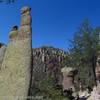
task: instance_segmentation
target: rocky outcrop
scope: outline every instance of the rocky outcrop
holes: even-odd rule
[[[9,36],[10,40],[9,45],[8,43],[4,58],[1,68],[0,73],[0,100],[18,100],[26,100],[26,95],[27,97],[30,83],[30,69],[32,65],[31,66],[32,54],[31,32],[32,33],[31,27],[31,23],[30,8],[28,7],[23,7],[21,10],[21,26],[19,30],[18,29],[15,25],[11,31]]]
[[[43,88],[41,87],[42,83],[40,82],[43,82],[43,79],[46,80],[51,77],[53,78],[54,86],[55,88],[59,88],[59,90],[62,86],[61,87],[62,83],[62,76],[61,69],[65,63],[68,56],[68,54],[64,51],[60,49],[52,47],[45,46],[38,48],[34,48],[33,51],[33,73],[32,84],[31,93],[34,97],[34,95],[38,95],[39,91],[39,89]]]
[[[70,90],[75,91],[74,83],[74,79],[75,75],[74,73],[76,69],[69,67],[65,67],[61,69],[61,71],[63,75],[63,79],[62,83],[63,91]]]
[[[0,69],[3,61],[3,60],[6,48],[6,45],[5,45],[1,43],[0,44]]]
[[[43,71],[41,72],[45,72],[49,74],[54,75],[57,71],[60,72],[61,72],[61,68],[63,67],[62,62],[63,64],[65,60],[66,62],[67,57],[67,53],[62,50],[56,48],[50,47],[41,47],[39,48],[33,49],[33,61],[34,67],[35,69],[35,65],[38,65],[38,69],[41,69],[39,66],[39,63],[36,64],[37,60],[39,62],[43,63],[44,65],[44,67],[42,69]]]

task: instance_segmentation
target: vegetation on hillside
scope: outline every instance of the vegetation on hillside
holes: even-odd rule
[[[83,22],[77,30],[73,38],[70,42],[71,44],[70,48],[68,52],[65,52],[59,49],[56,49],[52,47],[44,47],[38,48],[33,50],[34,52],[33,56],[39,59],[35,59],[34,57],[34,66],[33,64],[34,70],[36,72],[33,72],[35,77],[34,76],[35,81],[33,80],[34,82],[31,93],[36,96],[42,95],[44,99],[58,100],[67,100],[68,98],[68,96],[63,96],[63,94],[62,87],[59,87],[59,89],[55,83],[56,78],[52,76],[52,74],[48,74],[48,70],[47,72],[44,70],[42,69],[48,68],[50,67],[49,71],[52,72],[54,76],[58,76],[58,74],[55,70],[54,73],[53,73],[53,69],[55,69],[57,67],[59,70],[60,71],[62,67],[68,66],[66,67],[72,67],[78,70],[78,72],[74,80],[76,88],[76,90],[80,90],[79,89],[80,82],[85,90],[87,87],[91,87],[92,88],[96,83],[95,69],[96,65],[96,61],[98,53],[98,52],[100,49],[100,47],[98,43],[99,39],[99,35],[100,29],[99,27],[93,28],[87,20]],[[43,55],[41,54],[45,54],[46,57],[49,57],[48,61],[46,61],[42,62],[41,58]],[[58,56],[62,56],[64,59],[59,62]],[[35,56],[38,55],[38,57]]]
[[[80,81],[83,84],[84,88],[89,87],[87,86],[92,87],[95,83],[96,85],[96,80],[95,71],[96,63],[97,53],[99,49],[98,40],[98,35],[100,31],[100,28],[94,28],[90,25],[89,21],[85,20],[87,21],[84,21],[78,29],[72,41],[71,42],[71,47],[69,51],[70,53],[70,62],[73,62],[69,64],[71,65],[70,66],[76,67],[78,69],[78,73],[76,77],[77,86],[79,86]]]
[[[40,82],[40,83],[38,87],[35,86],[34,89],[35,90],[33,94],[34,95],[39,96],[43,96],[43,100],[68,100],[68,98],[63,96],[62,94],[62,90],[57,88],[56,87],[54,83],[54,79],[50,76],[46,77],[44,77]]]

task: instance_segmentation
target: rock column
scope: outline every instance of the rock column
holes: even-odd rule
[[[10,41],[7,47],[4,58],[1,68],[0,73],[0,100],[26,100],[28,93],[28,91],[30,83],[30,72],[31,68],[32,52],[32,38],[31,21],[30,8],[28,7],[23,7],[21,10],[21,26],[19,31],[15,25],[9,35]]]

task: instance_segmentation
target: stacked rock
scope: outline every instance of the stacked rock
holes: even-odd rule
[[[26,38],[30,38],[31,40],[31,35],[32,31],[31,24],[32,21],[30,13],[31,9],[32,8],[27,7],[23,7],[21,10],[21,26],[19,32],[19,36],[17,36],[21,39]],[[24,34],[24,35],[23,36],[23,34]]]
[[[30,8],[28,7],[23,7],[21,10],[21,24],[20,31],[19,29],[18,31],[16,26],[14,26],[10,33],[9,37],[11,41],[9,43],[7,46],[3,62],[1,67],[0,74],[0,100],[26,100],[27,98],[28,93],[30,84],[30,76],[31,78],[30,72],[32,64],[31,65],[32,57],[32,44],[31,33],[32,35],[31,28],[31,23]]]

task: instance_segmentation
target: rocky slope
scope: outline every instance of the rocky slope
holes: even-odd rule
[[[50,47],[42,47],[34,49],[33,50],[33,67],[36,67],[34,66],[36,62],[36,61],[41,62],[43,65],[44,63],[44,68],[42,68],[43,72],[45,72],[49,74],[53,75],[55,71],[56,72],[59,71],[63,66],[64,68],[63,64],[61,67],[61,63],[65,63],[63,62],[65,61],[67,57],[67,53],[62,50],[56,48]]]
[[[38,81],[41,81],[44,76],[48,76],[49,75],[53,77],[55,81],[55,85],[61,85],[62,79],[61,68],[65,66],[66,62],[65,64],[67,57],[67,53],[64,51],[56,48],[50,47],[41,47],[39,48],[33,49],[33,76],[35,77],[33,77],[35,81],[32,83],[36,82],[36,84],[40,82]]]

